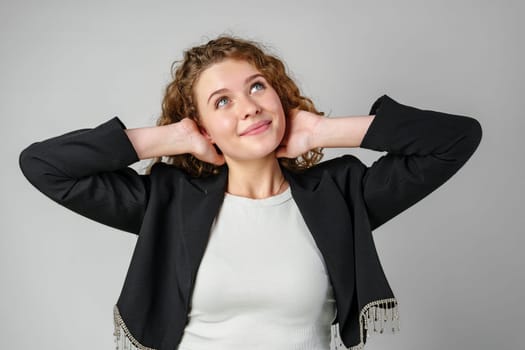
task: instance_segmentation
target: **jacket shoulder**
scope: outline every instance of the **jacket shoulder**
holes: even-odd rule
[[[323,178],[328,177],[341,189],[346,188],[349,183],[360,183],[367,166],[365,166],[357,157],[347,154],[321,162],[299,173],[294,173],[293,178],[295,182],[304,188],[309,188],[313,190],[320,184]]]
[[[189,173],[182,169],[171,164],[163,162],[157,162],[151,166],[150,175],[152,183],[158,183],[164,186],[168,184],[179,185],[182,183],[189,183],[198,179],[191,176]]]
[[[224,191],[224,187],[227,177],[227,168],[224,166],[219,169],[219,173],[215,175],[211,175],[203,177],[195,177],[184,170],[173,165],[162,162],[157,162],[151,168],[151,180],[153,184],[159,184],[162,191],[163,191],[167,188],[182,187],[189,187],[205,193],[212,192],[219,192]]]
[[[341,156],[321,162],[310,168],[306,171],[312,174],[321,174],[326,173],[337,176],[339,175],[352,173],[357,174],[362,173],[366,167],[359,158],[353,155],[346,154]]]

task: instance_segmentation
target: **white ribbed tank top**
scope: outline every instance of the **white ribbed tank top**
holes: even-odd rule
[[[178,350],[234,350],[238,349],[307,350],[330,350],[331,324],[336,314],[335,300],[323,258],[288,188],[284,193],[262,199],[253,199],[226,193],[223,204],[212,226],[209,242],[197,273],[189,318]]]

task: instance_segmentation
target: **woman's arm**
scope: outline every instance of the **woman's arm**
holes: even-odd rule
[[[376,228],[422,199],[443,184],[463,166],[478,147],[482,136],[482,129],[479,122],[471,117],[421,109],[401,104],[384,94],[374,102],[368,116],[361,116],[330,118],[322,117],[306,111],[295,111],[291,114],[289,131],[277,153],[278,156],[295,157],[315,147],[359,147],[388,153],[379,158],[369,168],[354,156],[348,156],[352,164],[359,164],[360,169],[353,169],[351,179],[358,175],[362,177],[363,198],[367,207],[372,230]]]
[[[224,164],[224,157],[218,154],[213,146],[200,132],[195,122],[188,118],[184,118],[179,122],[161,126],[126,129],[125,131],[140,159],[147,159],[157,157],[189,153],[204,161],[215,164],[220,165]]]
[[[372,230],[376,228],[424,198],[443,184],[450,178],[468,161],[479,145],[482,137],[482,128],[480,123],[472,117],[422,109],[399,103],[384,94],[373,103],[370,114],[376,114],[361,142],[361,148],[387,152],[369,167],[363,166],[364,172],[362,180],[364,201],[367,207]]]
[[[32,144],[22,151],[19,158],[19,164],[24,175],[37,189],[59,204],[98,222],[133,233],[138,234],[149,198],[150,180],[149,175],[139,175],[130,165],[138,160],[156,156],[169,155],[186,152],[204,152],[197,147],[188,146],[192,140],[199,137],[190,136],[184,123],[176,123],[169,126],[146,128],[129,129],[116,117],[94,128],[78,130]],[[200,147],[205,150],[213,149],[213,153],[206,155],[210,159],[214,158],[215,149],[211,145]]]
[[[139,159],[125,132],[123,123],[116,117],[92,129],[81,129],[31,144],[20,153],[19,164],[24,175],[38,190],[57,203],[95,221],[133,233],[138,233],[148,200],[149,192],[149,177],[140,175],[133,169],[127,166],[139,160]]]
[[[312,149],[319,147],[323,148],[348,147],[359,147],[365,134],[375,115],[340,117],[333,117],[327,118],[307,111],[295,109],[291,112],[285,136],[280,146],[277,151],[276,156],[281,157],[294,158]]]
[[[375,115],[368,115],[366,116],[355,116],[332,118],[323,118],[320,120],[315,133],[313,144],[317,147],[335,148],[344,147],[360,147],[363,139],[370,125],[373,121]]]

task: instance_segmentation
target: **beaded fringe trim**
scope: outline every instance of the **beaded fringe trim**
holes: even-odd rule
[[[384,333],[385,329],[390,329],[393,334],[400,331],[399,312],[398,303],[395,298],[377,300],[369,303],[361,310],[359,319],[360,325],[360,343],[347,349],[341,341],[338,324],[332,326],[332,330],[334,337],[332,349],[337,349],[362,350],[365,344],[363,337],[364,329],[367,329],[367,340],[372,331],[380,334]]]
[[[333,341],[331,348],[337,350],[341,349],[358,350],[363,350],[365,344],[363,340],[364,329],[367,329],[367,340],[373,330],[373,332],[383,334],[385,329],[391,329],[392,333],[400,332],[399,312],[398,303],[395,298],[391,298],[374,301],[369,303],[361,310],[359,319],[360,325],[360,343],[347,349],[341,341],[338,324],[332,326]],[[127,328],[118,310],[117,305],[114,305],[114,323],[115,329],[114,334],[116,346],[116,350],[155,350],[155,349],[147,347],[139,343],[131,334]]]
[[[114,315],[114,322],[115,330],[113,334],[115,338],[116,350],[155,350],[155,349],[147,347],[139,343],[131,334],[125,324],[119,312],[117,305],[114,305],[113,311]]]

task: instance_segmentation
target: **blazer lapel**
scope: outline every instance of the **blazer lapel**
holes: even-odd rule
[[[335,183],[327,172],[322,172],[320,176],[314,176],[307,173],[295,174],[283,169],[284,174],[289,182],[293,197],[317,245],[325,260],[333,288],[337,305],[337,319],[341,322],[345,321],[350,310],[355,288],[354,240],[352,218],[347,204]]]
[[[180,261],[178,272],[181,277],[182,291],[184,297],[187,303],[189,303],[199,265],[204,254],[209,238],[211,227],[223,201],[227,177],[227,167],[222,166],[218,175],[205,178],[199,178],[191,180],[187,186],[182,186],[179,196],[180,200],[179,205],[182,211],[181,214],[180,228],[186,250],[187,262]],[[180,265],[185,262],[189,265]]]

